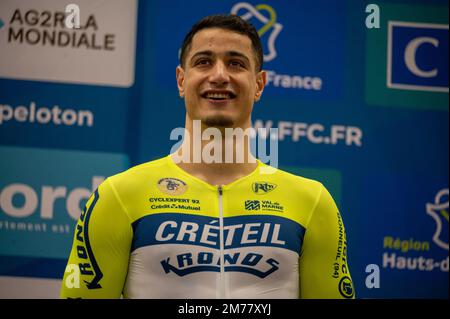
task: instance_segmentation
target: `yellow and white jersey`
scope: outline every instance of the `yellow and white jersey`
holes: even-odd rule
[[[76,226],[73,244],[68,264],[79,266],[81,277],[79,288],[67,284],[69,272],[65,272],[61,293],[63,298],[143,298],[354,298],[354,291],[347,263],[345,230],[340,214],[331,196],[321,183],[277,170],[270,175],[265,172],[266,165],[258,161],[258,167],[249,175],[223,186],[213,186],[185,172],[174,163],[170,155],[132,168],[105,180],[89,199]]]

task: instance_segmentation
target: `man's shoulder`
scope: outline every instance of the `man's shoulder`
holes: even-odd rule
[[[323,184],[319,181],[296,174],[291,173],[287,171],[277,168],[271,173],[265,174],[261,174],[260,177],[267,176],[266,179],[271,180],[275,183],[288,187],[292,187],[293,190],[307,190],[315,192],[320,191],[323,186]]]
[[[324,187],[322,183],[316,180],[302,176],[301,174],[294,174],[277,168],[270,173],[266,174],[261,173],[258,177],[259,181],[256,182],[265,182],[272,183],[278,189],[278,193],[285,194],[286,200],[294,204],[302,205],[302,207],[313,207],[321,195],[325,187]]]

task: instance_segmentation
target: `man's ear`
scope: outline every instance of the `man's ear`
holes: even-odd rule
[[[184,98],[184,70],[181,66],[177,66],[176,71],[176,75],[177,85],[179,92],[180,97]]]
[[[266,71],[259,71],[256,77],[256,88],[255,99],[254,97],[255,102],[259,101],[263,92],[265,86],[267,82],[267,75]]]

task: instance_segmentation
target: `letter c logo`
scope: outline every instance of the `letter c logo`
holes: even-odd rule
[[[427,43],[431,44],[437,48],[439,44],[439,42],[437,39],[429,37],[419,37],[409,42],[405,50],[404,55],[404,60],[406,65],[410,72],[417,76],[425,78],[431,78],[436,76],[439,71],[435,68],[429,71],[425,71],[421,69],[417,66],[416,59],[416,51],[422,44]]]

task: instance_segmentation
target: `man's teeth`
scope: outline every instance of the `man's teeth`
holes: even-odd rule
[[[230,98],[230,94],[226,93],[210,93],[206,94],[207,99],[208,98],[215,99],[228,99]]]

